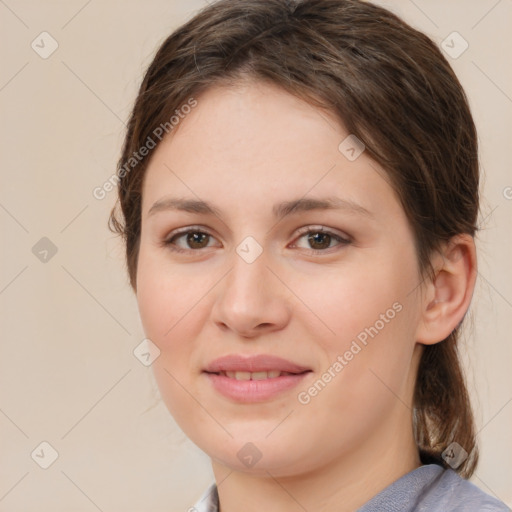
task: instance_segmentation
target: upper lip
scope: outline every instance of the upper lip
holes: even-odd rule
[[[205,372],[212,373],[231,371],[260,372],[277,370],[290,373],[302,373],[311,369],[300,365],[282,358],[271,355],[265,354],[246,356],[233,354],[224,356],[216,359],[209,363],[204,370]]]

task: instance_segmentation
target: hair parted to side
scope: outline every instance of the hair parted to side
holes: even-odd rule
[[[111,229],[123,236],[126,244],[126,259],[131,285],[135,289],[141,222],[142,183],[151,153],[127,173],[125,165],[134,153],[142,147],[157,127],[168,122],[177,110],[210,86],[236,84],[242,80],[270,82],[317,107],[326,109],[337,116],[349,132],[364,142],[368,155],[385,169],[414,231],[419,267],[425,277],[433,275],[430,259],[434,251],[456,234],[475,234],[479,203],[479,177],[477,135],[465,94],[451,67],[433,42],[384,8],[358,0],[220,0],[208,6],[169,36],[161,46],[145,75],[130,118],[118,169],[118,192],[122,215],[114,207],[110,219]],[[441,455],[448,445],[455,440],[470,455],[456,470],[467,479],[474,472],[478,458],[474,420],[457,350],[460,326],[442,342],[425,347],[418,371],[414,400],[414,429],[422,462],[447,466]]]

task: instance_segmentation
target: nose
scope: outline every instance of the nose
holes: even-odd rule
[[[215,302],[212,310],[213,320],[224,331],[231,330],[239,336],[246,338],[252,338],[282,329],[290,322],[292,306],[287,295],[287,289],[276,275],[278,272],[268,266],[267,258],[262,254],[253,263],[248,263],[235,252],[233,256],[231,269],[219,285]]]

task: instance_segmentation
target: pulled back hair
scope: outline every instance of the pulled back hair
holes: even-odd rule
[[[213,85],[233,85],[243,80],[269,82],[317,107],[326,109],[336,115],[350,133],[355,135],[365,144],[367,154],[385,170],[414,232],[418,264],[423,277],[434,277],[430,257],[456,234],[475,234],[479,203],[479,178],[477,136],[465,93],[449,64],[433,41],[384,8],[358,0],[220,0],[208,6],[170,35],[159,48],[144,77],[130,117],[117,173],[120,213],[116,206],[111,213],[109,226],[125,240],[127,267],[131,285],[135,291],[141,224],[142,183],[151,152],[130,169],[127,163],[149,138],[155,139],[155,128],[166,125],[178,109]],[[471,476],[478,461],[474,420],[457,349],[460,325],[444,341],[424,347],[418,371],[414,397],[414,430],[421,461],[449,467],[442,454],[453,441],[457,442],[469,455],[455,470],[465,477]]]

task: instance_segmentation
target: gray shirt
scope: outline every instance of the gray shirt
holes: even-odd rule
[[[357,512],[483,512],[510,512],[509,508],[503,503],[487,494],[468,481],[462,478],[455,471],[433,464],[422,466],[405,475],[383,490],[360,508]],[[219,512],[219,500],[216,485],[212,484],[193,508],[189,509],[190,512]]]

